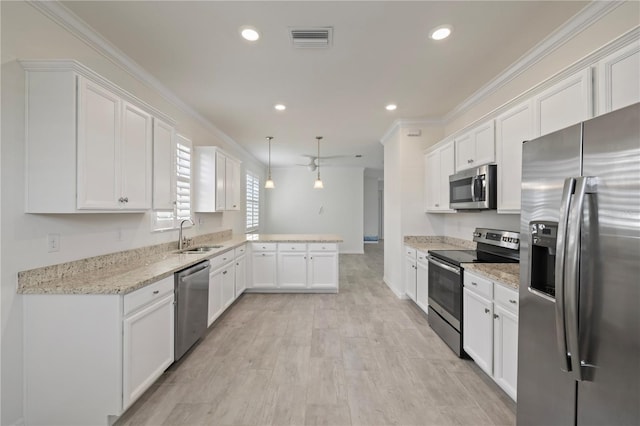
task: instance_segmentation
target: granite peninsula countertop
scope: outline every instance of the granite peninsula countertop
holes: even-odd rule
[[[463,266],[465,270],[470,271],[483,276],[493,281],[496,281],[514,289],[519,289],[520,271],[520,267],[519,263],[465,263]]]
[[[221,246],[210,251],[196,254],[179,253],[176,248],[177,243],[169,243],[151,247],[110,254],[25,271],[18,273],[18,285],[17,292],[21,294],[126,294],[153,283],[201,261],[207,260],[234,249],[248,242],[265,242],[338,243],[344,241],[339,235],[309,234],[302,235],[290,234],[251,234],[234,237],[229,232],[222,235],[216,234],[213,240],[196,241],[191,247],[217,245]]]

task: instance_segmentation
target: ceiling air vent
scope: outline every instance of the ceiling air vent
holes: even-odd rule
[[[301,28],[297,27],[295,28],[290,28],[290,36],[293,46],[297,48],[327,48],[331,46],[332,40],[332,27],[321,27]]]

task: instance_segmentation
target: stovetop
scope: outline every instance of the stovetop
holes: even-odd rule
[[[463,263],[517,263],[519,260],[511,259],[482,251],[474,250],[436,250],[434,251],[430,250],[429,254],[446,262],[459,266]]]

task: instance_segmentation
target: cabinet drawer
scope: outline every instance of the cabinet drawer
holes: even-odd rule
[[[256,252],[257,251],[275,251],[278,244],[274,243],[252,243],[252,251]]]
[[[506,309],[517,315],[518,313],[519,300],[517,291],[514,290],[500,284],[496,284],[494,287],[494,298],[495,302],[500,304]]]
[[[288,252],[306,252],[307,246],[307,244],[303,243],[279,243],[278,245],[278,249],[279,251]]]
[[[171,275],[157,282],[139,289],[131,293],[124,295],[124,316],[148,304],[165,296],[165,295],[174,291],[174,276]]]
[[[234,253],[233,249],[223,253],[210,259],[210,270],[212,271],[216,269],[229,262],[234,260]]]
[[[246,244],[235,248],[235,257],[238,257],[244,255],[246,252]]]
[[[493,282],[485,278],[464,271],[464,287],[490,300],[493,298]]]
[[[337,244],[335,243],[311,243],[307,246],[309,246],[309,251],[337,251]]]
[[[414,259],[416,258],[416,249],[406,246],[404,247],[404,252],[406,256],[411,258]]]

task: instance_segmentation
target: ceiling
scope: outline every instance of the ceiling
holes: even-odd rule
[[[263,162],[267,162],[266,136],[274,136],[272,147],[272,165],[279,166],[308,163],[302,154],[315,154],[315,136],[322,135],[321,154],[346,157],[327,161],[331,164],[382,169],[383,151],[379,140],[396,119],[440,118],[510,65],[583,7],[585,2],[565,1],[457,1],[427,2],[374,1],[299,2],[191,1],[68,1],[62,3],[109,41],[153,75],[181,99]],[[297,49],[291,46],[288,28],[310,26],[333,26],[333,44],[328,49]],[[452,36],[438,43],[428,38],[430,30],[444,23],[453,27]],[[250,24],[261,32],[261,39],[250,44],[239,36],[239,27]],[[288,108],[280,113],[273,108],[276,103],[284,103]],[[389,103],[397,103],[397,110],[389,113],[384,107]]]

